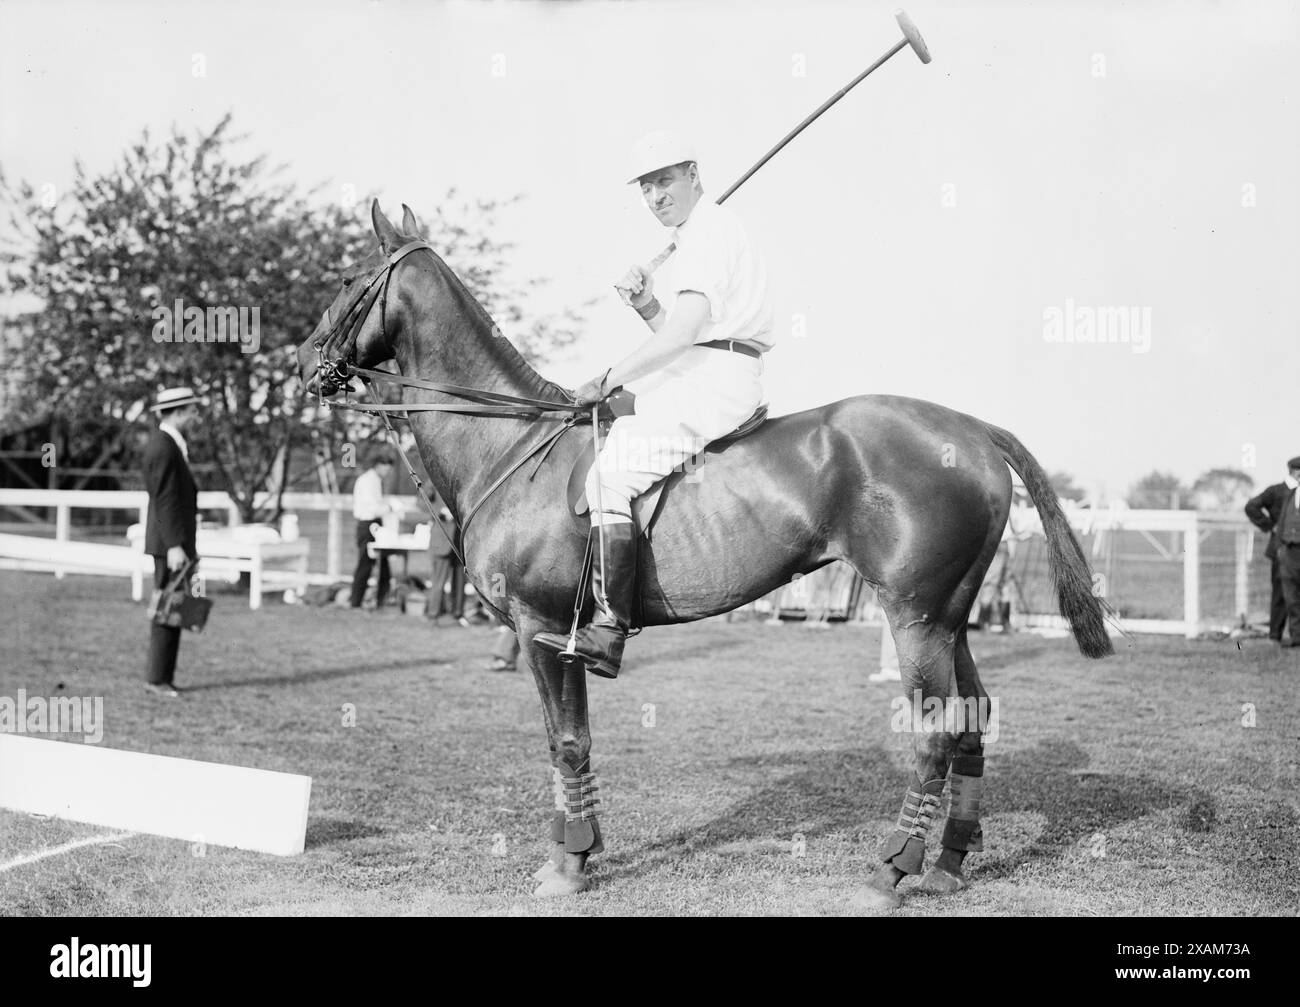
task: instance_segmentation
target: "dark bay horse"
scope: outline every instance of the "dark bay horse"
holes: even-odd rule
[[[849,564],[876,589],[896,642],[906,694],[927,700],[961,696],[970,711],[986,696],[967,642],[967,618],[1007,521],[1011,498],[1010,466],[1020,475],[1042,519],[1058,601],[1084,655],[1098,658],[1111,652],[1103,604],[1093,593],[1090,570],[1041,466],[1011,433],[927,401],[866,395],[774,419],[709,459],[697,479],[679,481],[669,494],[644,555],[644,621],[647,626],[691,621],[726,612],[837,559]],[[551,860],[539,873],[538,895],[573,894],[588,887],[587,857],[603,849],[591,763],[586,674],[580,661],[566,664],[531,643],[536,632],[569,632],[587,536],[569,514],[565,481],[591,429],[573,426],[543,460],[517,470],[489,494],[503,461],[556,421],[411,411],[409,421],[430,480],[461,526],[472,516],[463,540],[468,579],[517,632],[540,694],[556,786]],[[531,370],[440,256],[418,243],[418,224],[408,208],[398,232],[375,203],[371,217],[381,247],[354,268],[320,324],[298,353],[308,392],[331,391],[328,363],[368,368],[393,359],[400,375],[547,402],[571,403],[569,393]],[[947,893],[966,886],[961,864],[967,852],[982,850],[979,807],[983,776],[983,721],[948,717],[935,729],[912,734],[916,771],[877,871],[852,898],[861,909],[891,908],[900,902],[894,888],[903,875],[922,872],[926,833],[940,815],[945,780],[952,789],[939,858],[922,880],[925,890]],[[456,403],[456,395],[403,386],[402,403]],[[356,310],[363,284],[373,292]]]

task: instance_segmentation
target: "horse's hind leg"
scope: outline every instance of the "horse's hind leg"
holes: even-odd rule
[[[564,664],[553,654],[532,642],[537,632],[555,628],[516,619],[522,655],[533,672],[542,702],[551,755],[555,802],[550,833],[552,857],[535,876],[541,882],[533,894],[541,898],[575,894],[589,888],[588,857],[603,850],[598,814],[597,786],[590,765],[590,735],[585,668],[581,661]]]
[[[891,613],[891,623],[899,657],[904,704],[895,708],[894,727],[911,732],[916,774],[905,794],[898,822],[882,848],[882,863],[864,888],[852,896],[853,905],[870,911],[896,908],[901,901],[895,889],[900,880],[908,874],[919,874],[923,867],[926,837],[939,812],[942,792],[958,739],[946,714],[953,707],[945,701],[957,693],[954,669],[954,652],[958,635],[917,615]],[[922,710],[921,723],[913,723],[913,709]]]
[[[961,869],[966,853],[982,851],[982,831],[980,823],[984,762],[983,749],[985,728],[997,729],[991,718],[989,697],[979,678],[964,627],[958,633],[954,663],[958,689],[961,696],[965,730],[960,733],[949,771],[950,803],[942,839],[943,851],[933,867],[923,876],[919,889],[944,895],[967,887],[968,883]]]

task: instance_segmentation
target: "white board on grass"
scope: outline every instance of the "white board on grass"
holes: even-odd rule
[[[195,842],[287,856],[303,852],[311,782],[306,776],[0,733],[0,804],[2,808]]]

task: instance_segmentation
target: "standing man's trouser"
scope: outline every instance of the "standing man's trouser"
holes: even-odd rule
[[[174,677],[180,639],[182,630],[178,627],[168,627],[150,623],[150,641],[146,672],[146,679],[149,683],[172,685]],[[169,573],[166,556],[154,555],[154,585],[156,589],[161,589],[167,581]]]
[[[1300,543],[1286,544],[1279,544],[1278,558],[1279,568],[1279,576],[1285,607],[1286,620],[1290,628],[1290,637],[1293,642],[1300,641]]]
[[[754,414],[762,400],[761,359],[729,351],[697,346],[690,348],[666,368],[636,384],[635,414],[615,420],[585,486],[593,524],[631,521],[631,500],[683,465],[709,443],[732,432]]]
[[[1269,634],[1270,638],[1277,640],[1282,638],[1284,626],[1286,622],[1286,602],[1283,595],[1280,566],[1281,562],[1279,546],[1279,555],[1275,556],[1271,562],[1271,588]],[[1293,633],[1297,632],[1293,623]]]
[[[374,522],[357,520],[356,539],[359,551],[358,561],[353,578],[350,603],[354,609],[361,606],[374,562],[371,558],[367,546],[375,538],[369,526]],[[377,594],[377,607],[382,607],[389,589],[390,573],[387,559],[388,555],[385,550],[377,550],[379,567]]]
[[[466,578],[464,569],[455,556],[448,555],[444,557],[433,556],[432,564],[430,596],[425,613],[432,618],[444,614],[449,614],[458,619],[463,617]],[[445,590],[450,581],[450,593]]]

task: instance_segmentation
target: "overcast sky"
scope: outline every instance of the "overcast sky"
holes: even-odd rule
[[[1211,466],[1249,467],[1260,485],[1279,479],[1284,459],[1300,452],[1300,238],[1297,11],[1295,3],[960,3],[909,6],[935,57],[928,67],[902,51],[799,138],[731,199],[770,260],[779,337],[764,378],[774,410],[783,413],[862,393],[904,394],[941,402],[1012,429],[1049,469],[1071,471],[1084,486],[1118,492],[1154,466],[1191,480]],[[538,310],[599,297],[578,350],[545,369],[556,380],[577,384],[631,350],[646,332],[609,286],[627,264],[652,258],[666,236],[625,182],[628,145],[649,128],[676,128],[696,138],[705,188],[715,196],[797,122],[897,40],[892,3],[330,3],[12,2],[0,2],[0,151],[9,177],[66,187],[74,156],[101,170],[145,127],[210,127],[226,113],[299,182],[380,191],[390,213],[432,207],[452,185],[470,197],[528,196],[502,219],[498,238],[516,243],[519,272],[554,278]],[[1127,343],[1076,343],[1097,312],[1111,324],[1130,323]]]

